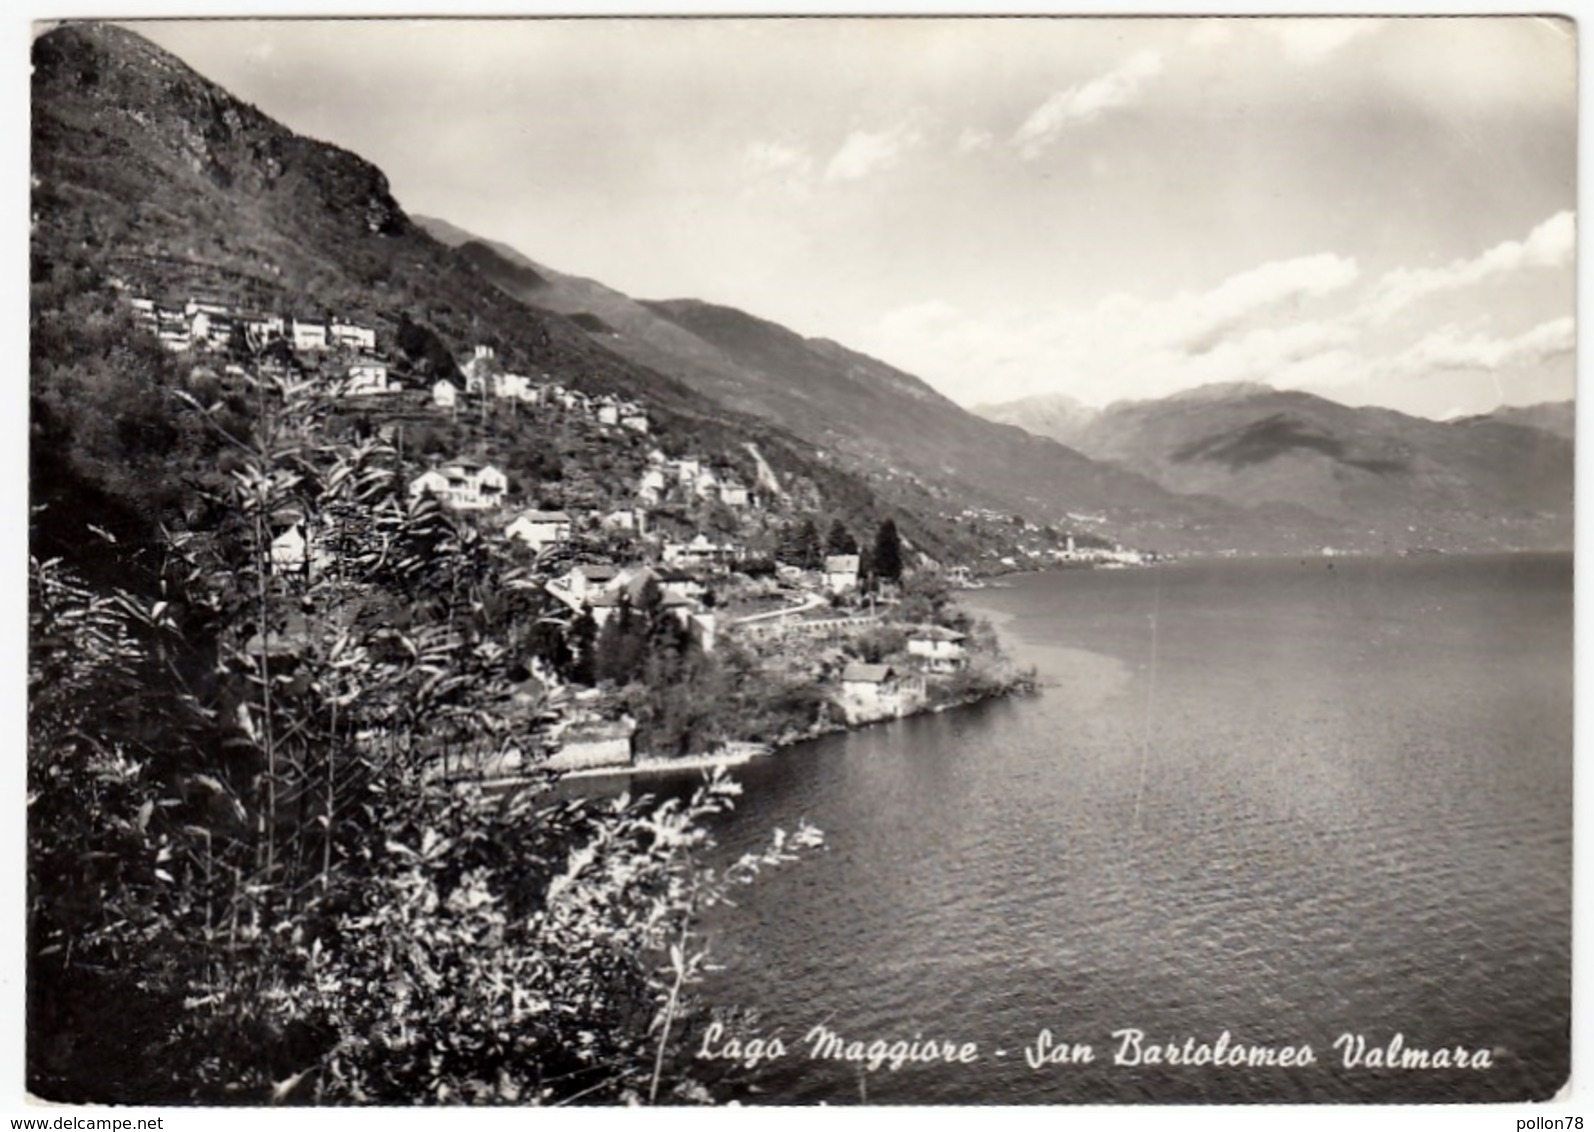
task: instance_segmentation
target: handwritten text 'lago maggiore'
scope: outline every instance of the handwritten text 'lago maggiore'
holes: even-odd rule
[[[738,1063],[750,1070],[763,1063],[793,1058],[855,1064],[870,1070],[899,1070],[912,1065],[968,1065],[986,1061],[1019,1061],[1036,1070],[1057,1066],[1094,1064],[1104,1059],[1116,1067],[1185,1066],[1223,1068],[1262,1067],[1298,1068],[1324,1064],[1346,1069],[1490,1069],[1494,1063],[1490,1049],[1409,1046],[1401,1032],[1379,1041],[1351,1031],[1340,1034],[1321,1058],[1311,1044],[1272,1046],[1238,1042],[1227,1029],[1212,1040],[1155,1038],[1133,1026],[1111,1032],[1111,1045],[1099,1051],[1094,1044],[1063,1039],[1045,1028],[1020,1049],[981,1049],[977,1042],[926,1038],[917,1033],[910,1039],[853,1038],[818,1024],[789,1047],[781,1035],[733,1037],[718,1020],[709,1026],[695,1055],[701,1059]]]

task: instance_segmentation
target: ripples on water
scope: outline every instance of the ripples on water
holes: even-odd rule
[[[1550,1096],[1569,1074],[1572,686],[1570,557],[1189,564],[1151,570],[1037,575],[966,597],[1049,682],[1042,694],[828,738],[743,769],[744,803],[719,834],[732,854],[807,816],[827,832],[828,848],[817,858],[764,878],[714,924],[723,971],[703,993],[710,1004],[758,1011],[763,1034],[781,1033],[792,1054],[737,1078],[749,1099],[856,1101],[859,1075],[849,1067],[807,1061],[799,1039],[816,1022],[861,1039],[930,1037],[980,1043],[981,1063],[870,1074],[868,1100],[892,1103],[1519,1099]],[[1155,1040],[1213,1040],[1225,1029],[1247,1044],[1312,1044],[1320,1064],[1306,1069],[1125,1068],[1111,1065],[1112,1031],[1133,1025]],[[1330,1044],[1346,1030],[1382,1045],[1398,1030],[1410,1045],[1492,1049],[1498,1061],[1491,1071],[1344,1071]],[[1021,1052],[1041,1028],[1095,1046],[1095,1064],[1028,1070]]]

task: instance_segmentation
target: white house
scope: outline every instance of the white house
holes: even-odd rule
[[[450,461],[441,467],[442,474],[448,478],[450,486],[450,505],[459,510],[480,510],[492,508],[500,504],[508,485],[507,476],[494,466],[467,457]]]
[[[412,480],[409,485],[409,494],[413,497],[418,497],[429,493],[443,503],[448,503],[450,484],[448,478],[435,469],[431,469]]]
[[[305,571],[309,567],[318,571],[330,567],[333,557],[320,540],[308,534],[305,524],[301,521],[292,524],[274,538],[270,547],[271,568],[273,573],[286,574]]]
[[[495,384],[490,384],[490,379],[496,379],[498,374],[493,347],[486,345],[476,345],[470,358],[460,367],[465,379],[465,393],[472,394],[486,392],[491,393],[495,391]]]
[[[899,685],[895,671],[889,664],[850,663],[845,668],[841,678],[843,694],[858,697],[874,697],[894,693]]]
[[[639,485],[638,494],[645,502],[658,503],[663,497],[666,491],[667,484],[663,471],[655,467],[650,467],[643,475]]]
[[[325,350],[328,344],[328,328],[326,322],[302,321],[295,317],[291,326],[291,344],[294,350]]]
[[[649,430],[650,424],[649,419],[643,411],[633,409],[628,411],[622,411],[619,420],[620,425],[636,432],[646,434]]]
[[[230,312],[230,307],[224,302],[214,299],[200,299],[191,297],[184,305],[184,314],[191,318],[199,313],[226,315]]]
[[[409,484],[411,497],[430,492],[448,507],[458,510],[485,510],[500,505],[508,485],[507,477],[493,465],[485,465],[471,458],[461,458],[424,473]]]
[[[706,594],[707,588],[704,582],[694,575],[678,570],[656,571],[656,578],[663,592],[672,593],[692,601],[700,601]]]
[[[618,572],[614,566],[608,565],[582,564],[576,567],[567,575],[567,591],[578,601],[585,601],[589,595],[600,590],[614,581]]]
[[[398,384],[389,382],[389,367],[387,363],[376,359],[366,359],[350,365],[344,390],[345,396],[358,396],[380,394],[399,390]]]
[[[620,415],[619,406],[611,401],[602,401],[597,406],[596,414],[598,422],[605,425],[618,425]]]
[[[305,535],[303,524],[296,523],[273,539],[270,549],[271,566],[274,573],[287,573],[304,570],[308,559],[308,542]]]
[[[856,723],[899,717],[910,713],[923,705],[926,692],[925,678],[921,676],[905,676],[889,665],[850,663],[843,670],[838,704],[849,722]]]
[[[457,405],[458,389],[452,382],[445,378],[439,380],[431,387],[432,399],[434,406],[447,409],[452,409]]]
[[[496,380],[489,379],[489,389],[494,396],[505,399],[524,400],[530,387],[529,380],[525,375],[510,373],[496,374]]]
[[[375,350],[376,336],[374,329],[353,324],[333,320],[329,329],[329,337],[333,345],[368,352]]]
[[[728,506],[735,507],[745,507],[749,505],[750,497],[748,488],[738,482],[729,480],[721,482],[719,492],[720,501]]]
[[[938,673],[951,673],[961,670],[966,664],[965,634],[940,626],[921,626],[910,631],[907,637],[907,651],[909,655],[919,659],[922,668],[926,671]]]
[[[891,666],[884,664],[851,663],[846,666],[841,676],[841,696],[843,709],[850,720],[874,719],[897,714],[901,706],[901,689],[896,672]]]
[[[706,499],[718,497],[720,483],[718,478],[712,470],[705,468],[696,476],[692,486],[697,497]]]
[[[524,511],[505,528],[506,536],[523,542],[539,553],[547,547],[561,544],[569,539],[572,525],[570,516],[562,511]]]
[[[601,526],[607,530],[621,530],[629,532],[639,532],[643,526],[643,513],[634,509],[622,508],[610,512],[601,519]]]
[[[690,543],[669,542],[664,545],[661,553],[664,563],[673,566],[703,566],[724,563],[737,558],[737,548],[731,544],[720,545],[712,542],[700,532]]]
[[[241,315],[246,335],[252,346],[258,349],[272,340],[285,337],[286,333],[286,323],[280,315],[271,315],[255,313]]]
[[[191,323],[191,337],[196,344],[203,342],[219,349],[227,347],[235,330],[243,326],[241,319],[230,313],[218,313],[207,310],[199,310],[193,317]]]
[[[824,559],[822,583],[827,591],[837,594],[844,593],[856,588],[858,584],[860,561],[860,555],[831,555]]]
[[[191,328],[186,315],[182,311],[156,308],[155,315],[156,319],[157,335],[163,346],[174,352],[183,352],[188,350],[192,343]]]

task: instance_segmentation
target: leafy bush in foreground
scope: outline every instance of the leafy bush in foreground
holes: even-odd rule
[[[693,925],[729,889],[819,840],[807,827],[722,871],[706,866],[704,820],[732,804],[735,784],[714,778],[688,801],[554,802],[542,786],[499,797],[445,784],[436,771],[449,750],[499,745],[536,582],[521,565],[427,500],[407,501],[393,452],[377,441],[328,442],[317,424],[326,408],[314,391],[286,379],[260,383],[251,435],[228,434],[231,460],[206,508],[215,525],[165,537],[160,601],[87,587],[59,560],[34,560],[29,576],[28,1084],[54,1100],[139,1102],[512,1103],[707,1099],[673,1055],[705,957]],[[273,563],[273,542],[286,514],[332,553]]]

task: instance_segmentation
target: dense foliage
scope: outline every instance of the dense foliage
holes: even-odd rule
[[[870,558],[870,573],[879,580],[894,583],[900,582],[903,575],[903,553],[901,540],[894,521],[888,517],[879,525]]]
[[[523,678],[546,610],[525,565],[427,500],[405,500],[394,450],[379,439],[329,439],[326,405],[309,384],[250,378],[257,414],[245,432],[179,386],[162,391],[220,436],[226,472],[187,484],[207,522],[163,533],[154,595],[86,583],[67,561],[34,557],[30,578],[28,945],[28,1085],[39,1095],[70,1101],[551,1102],[705,1097],[673,1054],[704,958],[692,924],[732,886],[816,840],[806,828],[723,872],[706,866],[704,820],[732,803],[735,786],[718,779],[684,802],[555,803],[539,785],[495,797],[444,782],[449,760],[515,741],[505,722],[536,708],[537,691]],[[272,553],[284,514],[313,535],[301,560]]]
[[[860,553],[858,543],[844,522],[839,517],[832,522],[825,543],[825,554],[830,555],[851,555]]]

